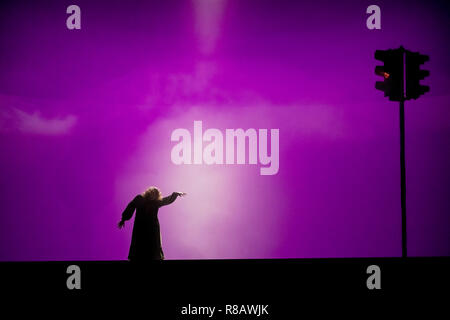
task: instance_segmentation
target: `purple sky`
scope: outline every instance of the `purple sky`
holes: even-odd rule
[[[425,82],[432,90],[415,101],[406,102],[406,148],[408,253],[412,256],[449,256],[450,170],[450,92],[449,6],[443,1],[239,1],[235,0],[145,1],[1,1],[0,10],[0,260],[94,260],[127,259],[132,223],[123,230],[115,228],[122,211],[133,196],[156,184],[166,196],[173,191],[186,191],[188,196],[159,211],[166,259],[361,257],[401,256],[401,224],[398,103],[388,101],[374,86],[375,50],[400,47],[431,55],[423,68],[431,71]],[[171,132],[179,127],[193,130],[193,120],[201,120],[206,128],[280,129],[280,167],[277,175],[260,176],[259,165],[174,165],[171,161]],[[72,4],[80,5],[82,14],[81,30],[66,29],[66,7]],[[381,7],[381,30],[367,30],[365,9],[374,3]]]

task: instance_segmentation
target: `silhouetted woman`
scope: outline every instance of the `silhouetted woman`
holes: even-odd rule
[[[185,193],[179,192],[174,192],[169,196],[163,198],[159,189],[155,187],[151,187],[142,194],[136,196],[127,206],[122,214],[122,218],[118,225],[119,228],[123,228],[126,221],[130,219],[136,209],[136,215],[133,228],[132,237],[128,259],[133,261],[163,260],[164,256],[161,244],[160,228],[158,218],[158,211],[160,207],[173,203],[177,197],[186,195]]]

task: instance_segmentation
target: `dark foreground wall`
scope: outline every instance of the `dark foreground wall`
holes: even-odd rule
[[[165,261],[134,265],[126,261],[96,261],[10,262],[0,263],[2,296],[7,296],[14,301],[26,301],[27,297],[49,301],[46,297],[59,297],[69,302],[83,300],[93,302],[100,298],[111,298],[110,310],[143,307],[149,315],[159,313],[168,319],[189,318],[183,311],[195,312],[197,307],[215,307],[215,313],[213,317],[205,315],[199,318],[226,319],[233,315],[225,314],[228,305],[228,312],[238,312],[252,305],[258,310],[266,310],[270,315],[269,319],[278,319],[283,315],[297,313],[300,304],[305,304],[304,295],[310,300],[320,301],[325,297],[336,299],[356,296],[370,299],[389,296],[395,298],[406,294],[416,296],[442,295],[450,284],[448,272],[450,264],[450,258],[406,258],[319,259],[267,260],[217,260]],[[71,265],[79,266],[81,289],[68,289],[67,285],[68,279],[74,272],[66,272]],[[378,266],[380,274],[380,289],[369,289],[367,283],[374,270],[368,271],[368,266]]]

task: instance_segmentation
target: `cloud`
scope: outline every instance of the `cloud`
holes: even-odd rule
[[[213,79],[217,72],[217,68],[215,63],[210,61],[203,61],[195,64],[195,69],[191,72],[159,73],[152,73],[149,78],[146,101],[141,107],[145,109],[151,108],[156,104],[162,104],[167,106],[200,100],[216,100],[223,93],[212,83]]]
[[[73,115],[67,115],[63,117],[44,117],[41,113],[37,111],[29,113],[18,108],[12,107],[1,112],[0,117],[0,128],[7,131],[16,130],[26,133],[45,135],[58,135],[67,134],[74,126],[77,120],[77,118]]]

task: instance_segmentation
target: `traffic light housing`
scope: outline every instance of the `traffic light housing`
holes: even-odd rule
[[[405,56],[405,60],[406,92],[406,99],[417,99],[417,98],[430,90],[429,86],[419,84],[421,83],[419,82],[429,75],[429,71],[420,69],[420,66],[430,59],[428,55],[422,55],[418,52],[414,52],[406,51]]]
[[[375,50],[375,59],[382,61],[385,64],[382,66],[376,66],[375,70],[375,74],[385,77],[383,81],[376,81],[375,88],[384,92],[384,96],[389,98],[389,100],[394,101],[400,101],[403,97],[403,49],[390,49],[388,50]]]

